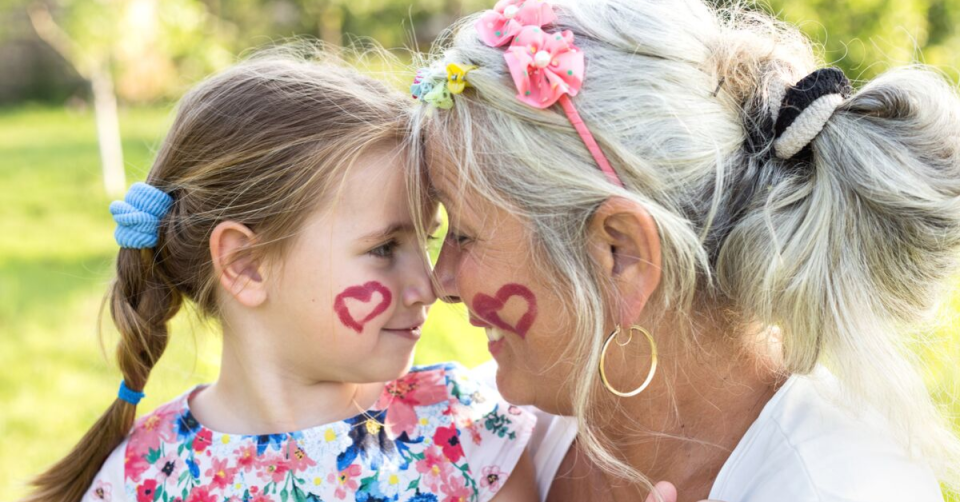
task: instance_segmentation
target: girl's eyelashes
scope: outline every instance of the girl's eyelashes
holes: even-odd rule
[[[396,240],[391,240],[387,242],[378,246],[367,253],[378,258],[388,259],[393,257],[396,250],[399,244]]]

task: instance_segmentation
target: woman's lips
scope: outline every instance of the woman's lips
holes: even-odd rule
[[[501,339],[494,341],[488,341],[488,349],[492,356],[497,356],[502,349],[506,339],[501,338]]]
[[[474,326],[481,328],[493,328],[493,326],[483,321],[471,314],[470,313],[469,319],[469,323]]]
[[[495,357],[501,350],[506,340],[503,332],[496,328],[490,327],[484,329],[488,338],[488,349]]]
[[[505,342],[505,338],[504,333],[490,324],[483,321],[471,314],[469,317],[470,324],[476,327],[484,328],[488,339],[488,349],[493,356],[496,356],[502,349]]]

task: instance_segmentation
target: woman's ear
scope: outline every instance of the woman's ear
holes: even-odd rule
[[[216,226],[210,237],[210,250],[213,266],[222,287],[238,302],[247,307],[257,307],[267,299],[267,291],[263,276],[262,263],[253,255],[252,248],[256,241],[256,235],[249,227],[234,221],[225,221]]]
[[[591,255],[601,267],[603,272],[618,291],[621,303],[619,322],[624,324],[631,323],[639,317],[648,300],[659,285],[661,278],[661,243],[657,226],[651,215],[640,203],[619,197],[611,197],[600,205],[593,215],[588,228]]]

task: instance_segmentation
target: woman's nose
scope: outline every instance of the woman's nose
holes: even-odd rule
[[[460,303],[461,301],[457,287],[457,265],[456,253],[449,245],[445,244],[442,248],[433,272],[434,276],[435,296],[445,303]]]

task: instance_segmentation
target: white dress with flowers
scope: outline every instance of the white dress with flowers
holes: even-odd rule
[[[490,501],[508,477],[530,439],[537,418],[530,413],[502,402],[497,394],[474,379],[466,369],[453,363],[413,369],[407,376],[388,384],[374,409],[353,418],[292,433],[268,435],[231,435],[215,432],[198,423],[190,411],[189,398],[200,389],[196,388],[141,418],[126,439],[109,457],[85,496],[84,502],[308,502],[351,500],[366,502],[395,501]]]

